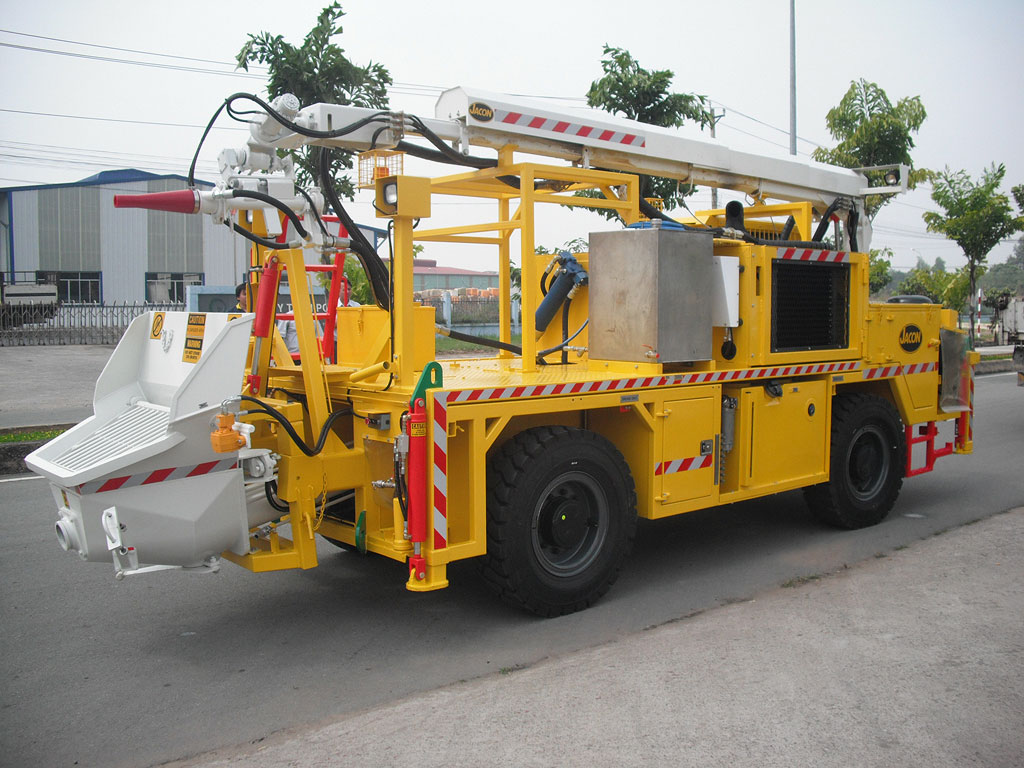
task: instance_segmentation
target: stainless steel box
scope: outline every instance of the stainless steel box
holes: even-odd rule
[[[591,359],[669,363],[707,360],[711,358],[713,271],[713,239],[710,233],[650,228],[594,233],[590,234],[589,273],[589,350]]]

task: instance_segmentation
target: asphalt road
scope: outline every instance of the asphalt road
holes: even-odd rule
[[[632,561],[612,591],[594,609],[546,621],[512,611],[493,598],[466,563],[450,568],[451,588],[424,596],[405,592],[402,565],[321,547],[322,565],[313,571],[255,575],[228,565],[216,576],[169,572],[114,581],[112,567],[83,563],[58,549],[53,532],[54,506],[43,480],[0,482],[0,533],[6,549],[1,561],[0,706],[5,727],[0,732],[0,766],[146,766],[226,746],[257,741],[280,729],[312,725],[414,693],[611,641],[624,635],[751,596],[793,579],[834,571],[956,526],[1024,504],[1021,455],[1024,444],[1024,390],[1016,388],[1012,373],[978,379],[975,455],[941,459],[935,473],[907,480],[894,512],[878,527],[849,533],[823,528],[810,519],[798,492],[641,525]]]

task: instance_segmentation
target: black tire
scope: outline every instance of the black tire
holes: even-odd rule
[[[604,437],[586,430],[556,426],[527,429],[508,442],[490,460],[487,481],[487,554],[482,558],[481,571],[487,582],[509,603],[542,616],[557,616],[587,608],[611,588],[631,548],[636,528],[636,490],[628,467],[620,452]]]
[[[837,527],[853,529],[874,525],[882,521],[892,508],[902,485],[906,456],[906,442],[901,420],[894,406],[883,398],[861,394],[843,394],[835,397],[832,404],[830,479],[828,483],[806,488],[805,497],[812,514],[821,521]]]

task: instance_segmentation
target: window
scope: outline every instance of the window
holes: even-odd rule
[[[102,302],[101,275],[100,271],[36,271],[36,278],[38,282],[57,284],[58,301],[65,303],[94,303],[98,304]]]
[[[150,303],[184,303],[186,299],[186,287],[190,285],[204,285],[204,273],[180,273],[146,272],[146,301]]]

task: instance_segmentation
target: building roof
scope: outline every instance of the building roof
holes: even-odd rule
[[[429,274],[430,275],[450,275],[473,276],[495,276],[499,273],[494,270],[483,271],[443,266],[438,266],[436,260],[430,259],[414,259],[413,268],[414,274],[419,275]],[[382,260],[387,264],[391,261],[386,258]]]
[[[47,184],[0,187],[0,192],[19,191],[27,191],[68,187],[93,186],[166,179],[175,179],[187,183],[187,177],[179,174],[157,174],[136,169],[120,169],[116,170],[106,170],[75,182],[70,182]],[[195,183],[202,186],[213,187],[212,183],[197,179]]]

